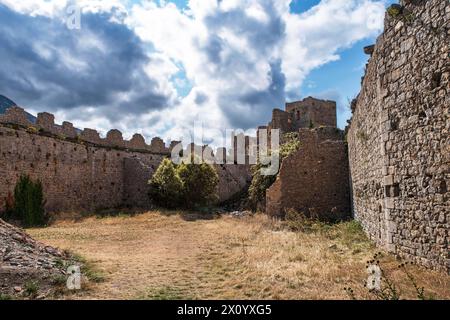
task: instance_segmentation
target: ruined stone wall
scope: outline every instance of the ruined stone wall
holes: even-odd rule
[[[69,141],[7,127],[0,127],[0,208],[4,208],[4,200],[9,192],[13,192],[15,186],[21,174],[28,174],[34,179],[42,180],[46,202],[46,207],[50,212],[71,211],[83,211],[117,207],[122,205],[124,191],[128,190],[133,181],[124,169],[124,159],[131,157],[139,157],[150,167],[157,167],[165,155],[161,154],[142,153],[96,146]],[[134,195],[140,199],[148,197],[144,192]],[[133,171],[127,166],[129,173]]]
[[[35,125],[28,121],[22,108],[14,107],[7,110],[6,115],[0,115],[0,211],[4,208],[6,199],[12,193],[17,182],[21,175],[27,174],[34,179],[39,179],[43,184],[47,210],[51,212],[86,211],[119,207],[119,206],[146,207],[150,205],[148,196],[149,190],[148,183],[164,157],[170,156],[170,150],[160,138],[153,138],[150,145],[146,144],[143,137],[136,133],[130,141],[123,140],[121,131],[112,130],[107,133],[106,138],[101,138],[97,130],[85,129],[79,134],[70,122],[64,122],[62,126],[54,124],[54,115],[40,112]],[[216,165],[219,176],[218,192],[220,201],[225,201],[248,186],[250,174],[249,165]],[[172,141],[171,148],[175,145]]]
[[[124,168],[123,175],[124,184],[123,197],[123,203],[125,206],[134,207],[145,208],[149,206],[149,194],[150,188],[148,183],[157,169],[162,160],[163,159],[155,155],[135,154],[124,158],[123,164]]]
[[[272,113],[272,120],[269,125],[269,129],[278,129],[283,133],[289,132],[293,130],[291,114],[285,111],[278,109],[274,109]]]
[[[218,174],[219,178],[218,190],[219,202],[223,202],[231,198],[238,193],[246,189],[250,185],[252,177],[250,167],[249,165],[242,165],[225,164],[221,165],[215,165],[216,170]]]
[[[450,85],[449,40],[450,3],[446,0],[430,0],[426,1],[403,1],[404,9],[398,14],[386,15],[384,33],[378,38],[363,81],[361,93],[352,105],[353,115],[348,132],[349,156],[354,216],[362,223],[365,230],[372,239],[392,252],[425,266],[450,271],[449,241],[450,219],[450,204],[448,187],[450,183],[450,138],[449,131]]]
[[[284,216],[287,209],[293,209],[306,215],[326,220],[338,219],[349,216],[351,212],[349,195],[348,162],[346,145],[343,139],[343,132],[336,128],[325,127],[316,129],[299,129],[301,146],[298,151],[283,160],[276,182],[266,191],[266,212],[273,216]]]

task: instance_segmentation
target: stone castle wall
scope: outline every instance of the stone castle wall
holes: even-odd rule
[[[276,181],[266,193],[267,213],[274,216],[282,216],[290,208],[315,216],[337,218],[347,215],[351,208],[356,218],[373,241],[400,256],[431,268],[450,271],[450,245],[449,241],[450,219],[450,109],[450,2],[446,0],[402,0],[402,10],[389,10],[386,16],[384,33],[378,38],[375,46],[365,48],[366,53],[371,54],[359,95],[352,103],[353,116],[347,131],[348,149],[336,125],[336,103],[311,98],[286,104],[286,111],[275,109],[268,129],[279,129],[283,132],[299,131],[301,144],[299,151],[284,160]],[[141,135],[136,135],[129,141],[124,140],[120,131],[111,130],[103,140],[96,130],[86,129],[80,133],[68,122],[55,126],[53,114],[39,113],[35,127],[30,123],[22,109],[15,107],[0,118],[0,166],[0,210],[4,204],[2,200],[11,192],[20,175],[26,173],[43,181],[49,210],[57,211],[108,208],[123,205],[147,205],[147,182],[163,158],[170,154],[161,139],[155,138],[149,146]],[[244,188],[249,182],[249,165],[216,165],[220,180],[218,188],[221,200],[225,200]]]
[[[283,217],[288,209],[293,209],[306,215],[324,220],[337,220],[350,216],[350,192],[348,174],[348,161],[346,144],[343,139],[343,131],[329,126],[315,129],[299,129],[299,138],[301,145],[298,151],[283,160],[276,182],[266,191],[266,211],[269,215]]]
[[[450,219],[449,185],[450,181],[450,121],[449,117],[450,99],[450,80],[449,40],[450,2],[446,0],[429,0],[425,1],[402,1],[404,8],[400,14],[386,14],[384,33],[378,39],[374,48],[368,52],[372,54],[364,77],[360,94],[352,104],[353,117],[348,132],[349,157],[352,186],[352,203],[355,216],[362,224],[366,232],[376,243],[401,256],[431,268],[450,270],[450,245],[449,241]]]
[[[42,180],[46,202],[46,207],[50,212],[71,211],[83,211],[118,207],[124,204],[124,192],[128,190],[134,185],[129,173],[133,172],[129,166],[124,167],[124,159],[135,157],[146,163],[149,169],[148,176],[152,173],[166,155],[162,154],[135,152],[91,145],[64,140],[7,127],[0,127],[0,208],[4,208],[4,200],[8,194],[13,192],[15,185],[22,174],[27,174],[34,179]],[[135,193],[134,197],[148,202],[148,196],[144,189],[139,194]],[[146,188],[146,181],[139,180],[141,189]],[[134,201],[127,201],[127,204],[134,205]]]
[[[242,165],[225,164],[221,165],[215,165],[216,171],[217,171],[220,183],[218,185],[218,195],[221,202],[225,201],[232,198],[235,194],[241,191],[246,189],[250,184],[252,179],[250,167],[249,165]]]
[[[86,211],[114,208],[122,206],[146,207],[150,205],[148,197],[149,187],[147,183],[163,159],[170,156],[170,150],[160,138],[154,138],[150,145],[146,144],[144,138],[136,133],[130,141],[123,140],[120,130],[111,130],[103,140],[96,130],[86,129],[79,133],[69,122],[64,122],[62,126],[54,124],[54,116],[48,113],[40,113],[35,124],[30,123],[26,118],[24,110],[18,107],[7,109],[6,115],[0,115],[0,211],[4,209],[6,198],[13,193],[15,186],[21,175],[27,174],[34,179],[39,179],[43,184],[47,210],[51,212]],[[219,176],[218,192],[220,201],[225,201],[248,186],[249,166],[243,165],[216,166]]]
[[[149,189],[148,182],[152,177],[162,160],[162,158],[155,155],[135,154],[129,155],[123,159],[123,177],[124,187],[122,200],[124,205],[134,207],[145,208],[149,206],[149,199],[148,195]]]

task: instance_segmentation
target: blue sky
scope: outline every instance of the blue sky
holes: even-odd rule
[[[382,30],[385,7],[393,0],[294,0],[290,2],[285,0],[149,0],[145,1],[131,0],[26,0],[19,2],[11,0],[0,0],[0,57],[4,63],[0,75],[0,92],[33,112],[49,111],[55,114],[58,122],[69,120],[79,127],[96,128],[103,134],[110,129],[119,128],[127,138],[137,131],[148,138],[157,135],[167,140],[177,139],[196,122],[200,122],[214,136],[216,131],[231,128],[250,129],[269,122],[272,108],[283,108],[284,102],[309,96],[336,100],[338,104],[338,124],[342,129],[350,115],[347,108],[348,100],[357,95],[367,58],[362,47],[373,43]],[[76,2],[81,10],[81,29],[68,31],[66,7]]]
[[[312,71],[308,76],[301,89],[303,96],[322,96],[325,98],[329,98],[338,102],[338,124],[342,129],[347,125],[346,120],[352,115],[348,107],[348,101],[356,97],[360,89],[361,78],[364,74],[365,65],[368,60],[368,56],[363,52],[363,48],[368,45],[372,45],[375,41],[374,37],[369,38],[359,41],[354,44],[350,47],[339,51],[340,59],[337,61],[329,63]],[[308,11],[312,6],[319,4],[320,0],[294,0],[291,4],[291,10],[296,13]],[[386,1],[386,6],[399,2],[394,0]]]
[[[291,11],[297,13],[305,12],[311,8],[312,7],[320,3],[320,0],[293,0],[290,5]]]

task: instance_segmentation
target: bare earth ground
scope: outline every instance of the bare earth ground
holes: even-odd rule
[[[367,277],[365,264],[377,251],[352,223],[344,223],[315,232],[291,232],[263,215],[240,218],[225,216],[208,220],[184,214],[162,212],[150,212],[139,215],[101,218],[90,217],[79,222],[62,221],[43,229],[29,229],[31,235],[44,243],[80,254],[105,276],[104,282],[90,283],[87,290],[64,296],[69,299],[349,299],[343,287],[353,287],[357,298],[374,298],[363,288],[363,282]],[[435,298],[450,299],[450,276],[410,265],[409,270],[413,273],[418,285],[425,287],[425,294]],[[383,261],[386,271],[401,290],[402,298],[416,298],[415,292],[406,275],[396,268],[399,263],[391,256],[384,255]]]

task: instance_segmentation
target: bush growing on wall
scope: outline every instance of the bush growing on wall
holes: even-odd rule
[[[260,174],[260,170],[264,167],[260,162],[251,168],[252,174],[252,181],[248,191],[249,195],[248,196],[249,204],[252,210],[255,211],[265,206],[265,202],[266,190],[274,183],[276,179],[276,175],[272,175],[266,176]]]
[[[19,220],[25,227],[44,226],[48,221],[47,216],[44,208],[45,204],[42,185],[40,181],[33,182],[28,175],[21,176],[14,190],[14,202],[12,208],[8,214],[10,219]]]
[[[248,195],[249,204],[252,210],[257,210],[262,207],[265,207],[265,202],[266,190],[274,183],[276,179],[276,175],[266,176],[260,174],[261,168],[264,166],[260,163],[258,163],[252,167],[252,180],[251,184],[249,188],[249,197]],[[300,146],[300,142],[298,133],[288,133],[283,136],[283,142],[280,147],[279,154],[280,152],[280,165],[284,159],[290,155],[298,150]]]
[[[152,178],[149,182],[151,186],[150,197],[155,203],[164,207],[171,208],[181,207],[190,208],[207,205],[213,203],[217,200],[217,192],[218,176],[216,170],[209,164],[183,164],[176,166],[168,159],[164,159],[160,165]]]

